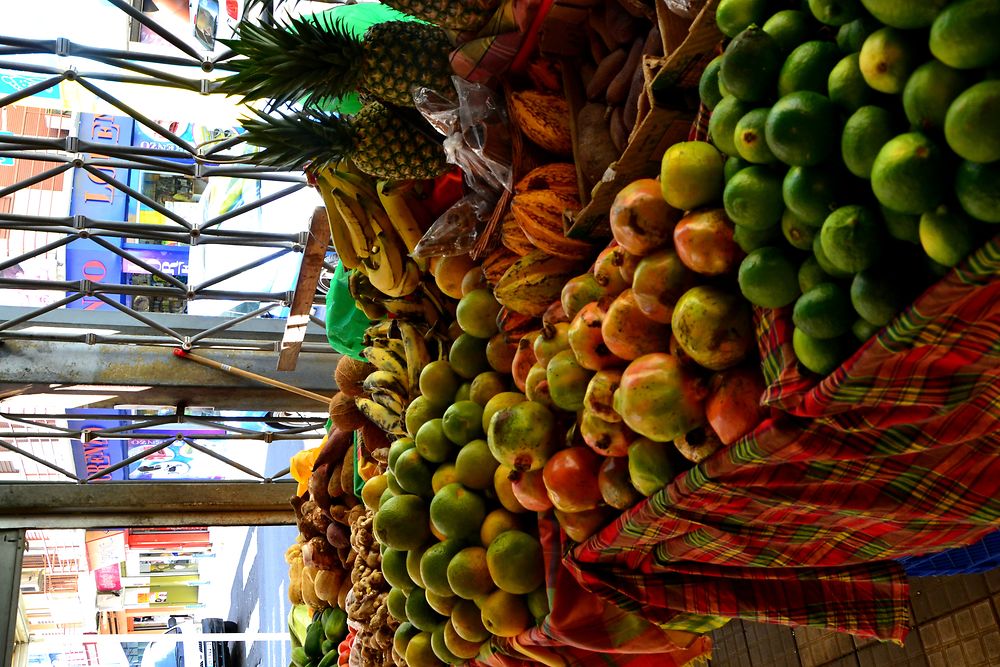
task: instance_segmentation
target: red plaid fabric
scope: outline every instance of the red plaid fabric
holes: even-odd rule
[[[524,667],[535,663],[551,667],[683,667],[699,665],[710,655],[711,641],[708,637],[688,632],[665,630],[638,614],[626,611],[584,590],[562,563],[562,556],[571,546],[551,512],[539,516],[539,533],[543,545],[550,613],[541,625],[511,639],[494,639],[489,658],[482,662],[473,662],[480,667]]]
[[[757,311],[757,322],[763,369],[770,384],[764,398],[775,414],[750,435],[678,477],[672,484],[628,512],[567,555],[565,562],[585,588],[656,623],[685,628],[691,614],[744,618],[758,621],[823,627],[860,635],[902,641],[909,626],[907,583],[902,568],[891,559],[973,543],[1000,524],[1000,286],[1000,235],[941,280],[836,371],[821,381],[799,370],[791,346],[789,311]]]
[[[553,0],[504,0],[486,25],[476,35],[462,34],[457,38],[458,45],[451,55],[451,64],[455,73],[469,81],[487,83],[492,82],[509,69],[520,56],[522,50],[528,50],[534,47],[541,22],[553,4]]]

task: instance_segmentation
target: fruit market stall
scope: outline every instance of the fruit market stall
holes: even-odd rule
[[[986,0],[925,3],[825,0],[490,2],[399,7],[428,22],[378,23],[361,37],[345,32],[335,12],[271,28],[246,26],[230,46],[248,58],[222,85],[228,93],[269,101],[243,125],[261,163],[304,169],[323,199],[340,265],[327,329],[340,353],[327,441],[292,462],[301,542],[288,548],[292,601],[322,613],[297,617],[299,667],[349,660],[351,664],[697,665],[711,654],[708,633],[733,618],[821,628],[901,642],[909,625],[906,559],[979,542],[1000,524],[1000,350],[1000,236],[1000,170],[993,72],[1000,55],[980,26],[1000,27],[1000,5]],[[316,104],[357,92],[365,105],[351,117],[318,109]]]

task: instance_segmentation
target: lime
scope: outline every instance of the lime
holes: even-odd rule
[[[942,206],[935,210],[926,212],[921,216],[919,226],[919,236],[921,245],[927,255],[936,262],[951,267],[962,261],[976,246],[976,231],[974,221],[961,211]]]
[[[488,570],[494,582],[500,590],[519,595],[530,593],[544,582],[544,564],[541,543],[534,537],[517,529],[500,533],[488,546],[486,555]]]
[[[762,29],[774,39],[783,53],[790,52],[796,47],[807,40],[813,32],[812,18],[803,11],[789,9],[776,12],[764,23]]]
[[[823,94],[827,94],[827,82],[831,72],[840,59],[842,54],[834,43],[827,41],[812,40],[799,45],[789,54],[781,68],[778,78],[778,95],[783,96],[801,90],[808,90]]]
[[[386,599],[387,610],[392,617],[401,622],[405,622],[407,620],[405,611],[406,595],[401,589],[393,587],[389,592]]]
[[[824,254],[832,264],[843,271],[855,273],[871,266],[878,258],[881,249],[882,225],[880,217],[866,207],[855,205],[842,207],[831,213],[823,224],[819,235]]]
[[[832,277],[824,271],[814,255],[810,255],[803,261],[798,270],[797,279],[800,291],[803,293],[807,292],[816,286],[822,283],[832,281]]]
[[[737,173],[743,169],[750,166],[750,163],[736,155],[732,155],[726,159],[724,166],[724,182],[726,183]]]
[[[831,212],[835,210],[838,199],[838,178],[826,167],[796,167],[789,168],[782,183],[782,192],[784,204],[805,224],[819,228]]]
[[[495,371],[489,371],[477,375],[470,384],[469,396],[467,400],[470,400],[481,406],[485,406],[492,397],[507,390],[509,375]]]
[[[724,182],[723,169],[724,165],[722,157],[717,149],[709,143],[701,141],[678,142],[667,149],[661,161],[660,182],[664,200],[670,205],[679,210],[690,210],[718,200],[721,195]]]
[[[771,245],[780,240],[781,236],[781,230],[779,225],[774,225],[765,229],[761,230],[751,228],[740,225],[734,225],[733,238],[736,243],[744,252],[748,253],[760,247]]]
[[[930,26],[938,14],[951,0],[921,0],[917,2],[906,0],[860,0],[869,13],[881,22],[889,26],[902,29],[920,28]]]
[[[949,4],[936,17],[931,27],[929,42],[930,49],[935,58],[952,67],[960,69],[971,69],[990,66],[1000,60],[1000,41],[995,38],[1000,32],[1000,6],[993,0],[958,0]],[[940,0],[935,0],[935,4],[940,4]]]
[[[539,624],[552,610],[551,609],[548,598],[548,591],[543,584],[527,595],[527,604],[532,615]]]
[[[787,164],[797,166],[812,166],[824,161],[834,150],[839,124],[835,108],[828,98],[813,91],[798,91],[782,97],[772,107],[767,119],[766,130],[767,143],[778,159]]]
[[[467,380],[472,380],[480,373],[491,370],[486,355],[486,346],[489,339],[476,337],[469,334],[461,334],[452,344],[449,354],[449,363],[457,375]]]
[[[388,470],[384,475],[388,492],[395,496],[406,495],[406,491],[399,485],[395,478],[395,474]]]
[[[849,331],[856,316],[848,292],[837,283],[825,282],[802,294],[795,303],[793,310],[793,322],[796,328],[817,339],[835,338]]]
[[[721,54],[707,64],[699,81],[699,94],[700,100],[710,111],[715,109],[716,105],[721,101],[722,95],[719,89],[719,84],[718,75],[722,60]]]
[[[409,550],[406,554],[406,570],[410,578],[418,587],[423,588],[424,583],[420,574],[419,564],[423,554],[430,545],[437,542],[431,542],[414,549]]]
[[[849,113],[868,103],[872,96],[872,92],[865,82],[859,66],[859,54],[851,53],[841,59],[830,72],[827,83],[829,97],[833,103]]]
[[[421,371],[418,383],[421,396],[438,406],[446,406],[450,404],[461,380],[446,360],[436,360],[425,365]]]
[[[812,246],[813,240],[816,235],[818,230],[815,226],[807,224],[790,209],[786,209],[782,216],[781,223],[781,230],[786,240],[795,248],[802,250],[810,250]]]
[[[866,38],[881,26],[878,21],[876,21],[869,16],[865,15],[841,26],[838,30],[836,37],[836,43],[844,53],[855,53],[859,52]]]
[[[886,326],[909,302],[908,295],[899,280],[892,277],[886,271],[866,270],[855,275],[850,288],[850,297],[853,306],[858,315],[871,324],[880,327]]]
[[[405,593],[407,593],[415,587],[415,584],[409,575],[406,569],[406,562],[407,552],[390,548],[387,549],[381,553],[381,570],[386,581],[394,589],[398,589]]]
[[[749,163],[764,164],[776,161],[775,157],[767,145],[765,137],[765,126],[769,108],[759,108],[750,111],[741,118],[734,131],[734,143],[740,156]]]
[[[408,667],[439,667],[445,664],[438,659],[433,651],[432,644],[432,636],[430,632],[421,632],[412,638],[407,645],[406,654],[403,656]]]
[[[849,349],[847,340],[843,337],[824,339],[817,339],[796,328],[793,332],[793,349],[799,362],[808,370],[823,376],[827,375],[839,366],[846,357]]]
[[[876,106],[863,106],[852,114],[845,124],[841,138],[841,153],[844,163],[852,174],[860,178],[870,178],[875,159],[882,147],[896,135],[891,115],[886,109]]]
[[[491,592],[495,587],[487,565],[487,553],[485,548],[476,546],[466,548],[457,553],[448,565],[447,572],[447,577],[450,588],[461,598],[471,600],[479,598]]]
[[[858,318],[852,326],[851,332],[859,342],[865,342],[877,333],[882,328],[869,322],[862,318]]]
[[[734,140],[735,129],[738,122],[753,107],[733,96],[723,98],[718,104],[709,119],[709,134],[715,146],[724,153],[730,156],[738,155]]]
[[[747,255],[740,265],[738,273],[738,283],[743,296],[754,305],[766,308],[780,308],[793,302],[799,295],[796,266],[787,254],[779,248],[769,246],[756,249]]]
[[[902,100],[905,113],[912,127],[918,130],[939,129],[945,126],[946,116],[952,103],[970,84],[968,73],[947,66],[936,60],[930,60],[917,68],[907,81],[902,94]],[[980,129],[974,125],[970,128],[964,128],[974,132]],[[962,120],[971,122],[971,118]],[[958,128],[953,125],[953,130]]]
[[[480,649],[481,643],[468,641],[461,637],[454,628],[453,622],[450,618],[443,627],[443,637],[446,648],[460,659],[469,660],[478,656]],[[433,635],[432,637],[432,646],[433,644]]]
[[[426,599],[426,592],[421,588],[416,588],[411,591],[407,597],[405,605],[405,610],[408,621],[415,627],[426,632],[431,632],[444,622],[444,617],[437,613],[428,603]]]
[[[871,177],[872,190],[881,204],[893,210],[903,213],[920,214],[938,205],[943,198],[946,179],[946,173],[941,152],[935,143],[922,133],[910,132],[896,137],[885,143],[879,151],[872,166]]]
[[[813,245],[813,254],[822,270],[827,274],[833,278],[845,278],[853,276],[850,272],[843,271],[832,264],[824,253],[821,241],[821,235],[817,234],[814,238]]]
[[[444,625],[440,625],[431,635],[431,645],[433,653],[442,663],[453,665],[458,665],[466,662],[454,654],[447,646],[444,639]]]
[[[399,486],[406,491],[416,495],[429,497],[433,495],[431,484],[432,469],[415,448],[411,448],[402,453],[397,460],[393,473]]]
[[[897,94],[902,91],[908,78],[916,65],[918,51],[912,39],[897,29],[886,27],[878,30],[867,37],[860,51],[859,66],[866,83],[876,91],[893,94]]]
[[[443,427],[443,420],[439,418],[430,420],[420,427],[416,434],[415,441],[415,449],[423,459],[435,463],[441,463],[448,459],[452,452],[454,446],[445,434]]]
[[[422,499],[414,495],[399,495],[386,500],[375,514],[373,525],[373,532],[378,541],[393,549],[404,550],[414,549],[424,543],[430,535],[427,506]]]
[[[782,64],[781,50],[776,41],[759,27],[751,26],[737,35],[730,43],[724,53],[718,79],[732,95],[747,102],[757,102],[765,100],[772,95],[776,79]]]
[[[460,384],[454,396],[453,402],[457,402],[471,400],[471,393],[472,383],[467,381]]]
[[[481,642],[489,638],[490,634],[482,624],[481,613],[476,603],[471,600],[459,600],[453,609],[450,620],[457,634],[462,638],[468,641]]]
[[[500,310],[500,306],[489,289],[481,288],[472,290],[461,298],[456,308],[455,314],[456,320],[464,332],[479,338],[489,338],[498,332],[497,317]]]
[[[1000,80],[990,80],[977,83],[960,94],[948,108],[944,124],[946,141],[953,151],[963,159],[979,163],[993,162],[1000,159],[1000,123],[996,122],[1000,114]]]
[[[822,23],[833,26],[841,26],[854,20],[862,13],[862,8],[858,0],[808,0],[808,6],[814,17]]]
[[[394,634],[393,647],[400,656],[405,655],[406,648],[409,642],[412,638],[420,633],[419,629],[415,628],[410,622],[404,622],[399,625]]]
[[[500,637],[514,637],[528,629],[533,621],[523,596],[513,594],[498,589],[485,598],[481,604],[481,616],[483,625],[493,634]]]
[[[716,22],[720,31],[728,37],[734,37],[752,24],[760,24],[767,16],[769,8],[769,0],[720,0],[716,12]]]
[[[454,539],[447,540],[433,544],[426,549],[422,555],[419,564],[421,577],[426,590],[440,596],[450,596],[455,594],[448,583],[447,576],[447,568],[453,557],[463,549],[464,545],[461,541]]]
[[[407,433],[411,438],[415,437],[416,433],[422,425],[428,421],[442,416],[445,407],[451,403],[450,399],[446,402],[439,404],[435,404],[425,396],[421,395],[414,398],[406,408],[404,419]]]
[[[458,481],[457,474],[457,470],[455,464],[451,463],[445,463],[438,466],[432,476],[431,483],[432,489],[435,494],[442,488],[448,484]]]
[[[769,168],[758,166],[753,166],[740,171],[726,184],[723,195],[724,206],[727,214],[734,223],[759,230],[775,226],[780,220],[784,207],[782,196],[781,176]]]
[[[919,236],[918,232],[920,216],[900,213],[891,210],[882,206],[880,210],[888,232],[891,237],[895,239],[912,243],[919,243]]]
[[[393,442],[390,446],[387,461],[387,466],[390,471],[392,471],[399,456],[405,451],[416,446],[413,439],[409,437],[403,437]]]
[[[444,487],[435,495],[430,504],[430,520],[442,534],[451,539],[471,539],[480,532],[480,528],[486,513],[484,500],[479,496],[456,482]]]
[[[980,164],[967,161],[963,161],[957,169],[955,181],[955,193],[963,209],[972,217],[985,222],[996,223],[1000,222],[1000,161],[989,164]]]
[[[483,435],[482,426],[483,407],[474,401],[466,400],[457,402],[447,409],[442,419],[442,429],[444,434],[452,443],[461,446]]]
[[[471,489],[484,490],[493,487],[493,477],[496,469],[499,464],[490,451],[485,439],[477,439],[468,443],[459,450],[455,463],[455,480]]]

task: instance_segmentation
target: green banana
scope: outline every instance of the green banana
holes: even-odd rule
[[[298,667],[304,667],[309,661],[309,657],[303,647],[293,647],[291,654],[292,663]]]
[[[321,648],[322,641],[325,637],[321,621],[315,621],[308,626],[305,640],[303,644],[303,648],[306,654],[311,658],[320,658],[323,654]]]
[[[363,415],[384,431],[394,434],[399,433],[403,431],[401,414],[393,411],[371,399],[361,397],[354,400]]]
[[[326,653],[321,661],[317,665],[316,667],[331,667],[336,664],[339,657],[339,653],[336,648]]]
[[[332,607],[324,611],[323,624],[325,636],[331,641],[338,642],[342,641],[347,634],[347,615],[345,611],[336,607]]]

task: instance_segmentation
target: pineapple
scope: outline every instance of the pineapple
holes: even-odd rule
[[[381,101],[400,106],[413,106],[413,89],[419,87],[427,87],[446,95],[452,89],[449,56],[451,45],[444,32],[435,26],[409,21],[391,21],[372,25],[360,40],[341,22],[322,15],[290,19],[288,26],[260,26],[245,21],[240,23],[238,39],[221,41],[235,52],[246,57],[228,62],[237,71],[220,81],[218,88],[223,93],[243,96],[243,101],[270,98],[275,106],[302,101],[305,106],[314,106],[354,91],[369,94]]]
[[[477,31],[485,24],[499,4],[499,0],[469,0],[458,2],[451,0],[383,0],[382,3],[404,13],[429,22],[443,28],[464,31]]]
[[[415,111],[388,107],[376,102],[367,103],[354,117],[343,117],[317,110],[269,114],[256,112],[260,119],[243,119],[246,142],[264,149],[247,157],[256,163],[286,169],[299,169],[308,161],[314,169],[350,158],[358,169],[378,178],[392,180],[433,178],[448,170],[443,148],[437,135]]]

